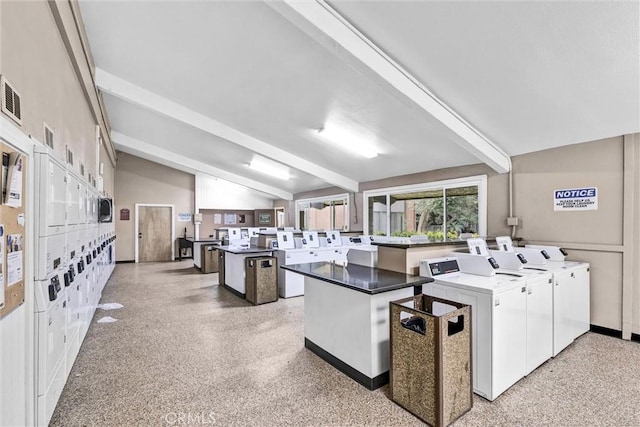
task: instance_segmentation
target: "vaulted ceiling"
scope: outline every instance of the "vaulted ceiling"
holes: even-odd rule
[[[510,156],[640,131],[640,11],[638,2],[571,2],[295,1],[291,2],[227,1],[80,1],[82,16],[96,68],[95,81],[102,93],[117,149],[188,171],[205,173],[249,187],[273,198],[291,198],[294,193],[334,186],[357,192],[359,182],[442,168],[484,162],[500,173],[510,170]],[[369,159],[342,149],[353,143],[349,138],[333,146],[317,131],[329,125],[339,125],[369,142],[379,154]],[[273,178],[246,166],[257,155],[288,167],[289,180]]]

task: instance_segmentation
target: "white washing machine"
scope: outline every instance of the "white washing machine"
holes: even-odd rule
[[[524,270],[551,272],[553,280],[553,357],[557,355],[577,338],[590,330],[590,267],[589,263],[565,261],[566,251],[556,246],[527,246],[514,248],[508,235],[496,238],[501,251],[516,251],[524,256],[527,260]]]
[[[495,273],[499,275],[508,275],[515,274],[526,279],[527,287],[526,324],[527,338],[526,353],[527,375],[553,356],[553,275],[549,272],[540,270],[524,269],[528,262],[523,255],[515,252],[507,252],[488,249],[485,239],[467,239],[470,254],[475,254],[479,253],[483,256],[489,256],[495,259],[499,267]]]
[[[526,325],[527,287],[526,278],[509,275],[497,275],[489,257],[467,255],[466,257],[446,257],[420,261],[420,276],[434,277],[434,282],[423,285],[423,293],[472,306],[472,336],[473,384],[474,392],[491,401],[495,399],[502,393],[527,374],[527,336]],[[469,274],[461,271],[469,271],[475,274]],[[459,264],[459,259],[465,260]]]
[[[303,238],[295,238],[292,231],[277,231],[278,250],[273,251],[278,260],[278,266],[318,262],[335,262],[343,264],[347,261],[348,248],[341,245],[342,241],[337,230],[328,238],[319,238],[317,231],[303,231]],[[278,281],[279,297],[286,298],[304,295],[304,276],[278,267]],[[331,246],[322,246],[328,242],[331,242]]]
[[[351,236],[347,237],[342,237],[343,246],[348,248],[347,257],[348,264],[354,264],[366,266],[374,268],[377,267],[378,259],[378,246],[371,244],[371,239],[367,236],[362,235],[355,237]]]

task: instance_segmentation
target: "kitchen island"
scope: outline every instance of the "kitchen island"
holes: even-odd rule
[[[223,286],[242,298],[246,297],[246,288],[245,279],[246,275],[245,266],[245,258],[257,256],[272,256],[272,250],[265,248],[251,246],[249,247],[221,246],[217,249],[225,252],[224,260],[224,281]]]
[[[370,390],[376,389],[388,383],[389,379],[389,302],[422,293],[422,285],[434,279],[352,264],[345,267],[340,263],[319,262],[315,263],[289,265],[280,267],[304,276],[305,320],[305,347],[313,352],[333,366]]]

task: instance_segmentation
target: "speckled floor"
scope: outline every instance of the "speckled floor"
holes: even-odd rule
[[[119,264],[104,291],[102,301],[123,303],[125,308],[114,311],[97,311],[51,422],[53,426],[97,425],[116,426],[150,425],[159,426],[208,425],[267,426],[383,425],[388,426],[423,425],[419,420],[389,400],[387,386],[373,392],[368,391],[305,349],[303,320],[304,298],[295,298],[255,307],[217,286],[217,274],[201,274],[192,268],[192,260],[171,263]],[[475,397],[473,409],[452,425],[458,426],[640,426],[640,344],[589,333],[492,402]],[[96,324],[97,319],[108,315],[119,320],[115,323]]]

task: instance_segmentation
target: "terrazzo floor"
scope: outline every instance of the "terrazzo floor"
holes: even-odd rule
[[[304,348],[304,298],[282,299],[275,303],[253,306],[217,285],[217,274],[201,274],[192,267],[192,260],[168,263],[118,264],[103,293],[102,302],[117,302],[124,305],[123,310],[97,311],[51,421],[52,426],[100,425],[111,426],[182,426],[186,425],[251,426],[293,425],[297,426],[356,425],[409,426],[424,424],[390,400],[388,385],[371,393]],[[519,382],[492,403],[474,395],[473,409],[455,422],[455,426],[640,426],[640,344],[588,332],[559,355]],[[103,315],[119,319],[114,323],[95,323]]]

